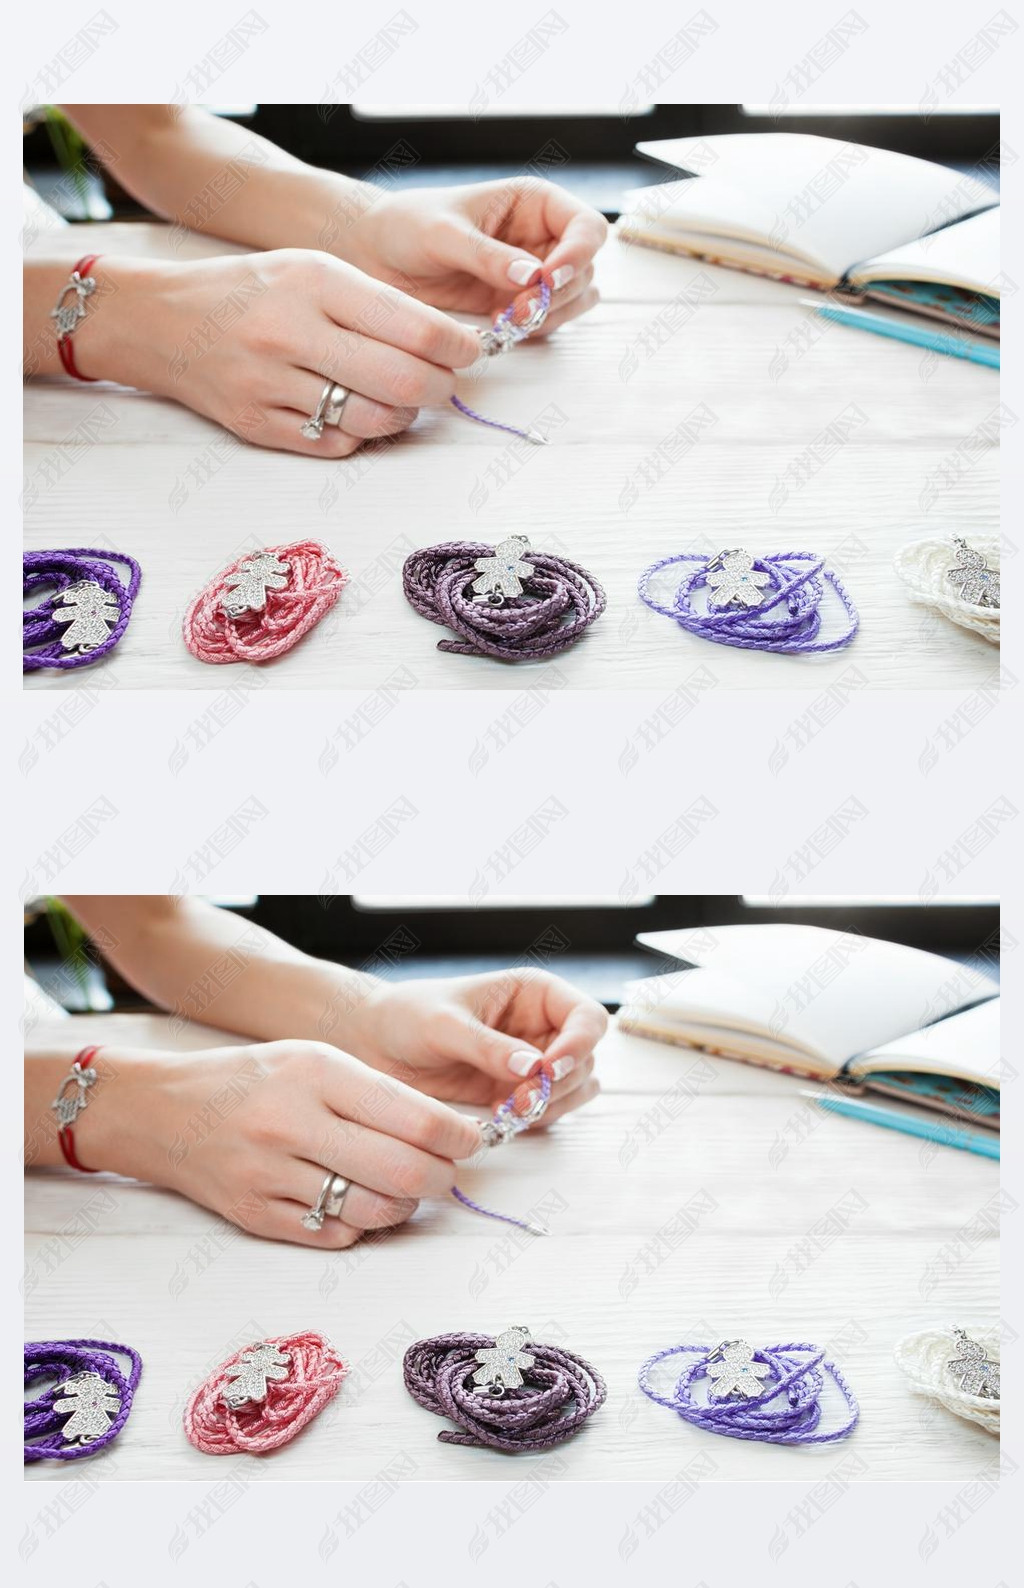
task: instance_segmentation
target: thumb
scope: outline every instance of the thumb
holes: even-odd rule
[[[453,217],[445,225],[438,247],[444,263],[453,268],[462,270],[498,290],[520,290],[529,284],[544,267],[542,261],[525,250],[496,240],[480,230],[467,220]]]

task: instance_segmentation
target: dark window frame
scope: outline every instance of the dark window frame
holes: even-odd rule
[[[302,106],[260,105],[246,124],[306,160],[333,169],[372,168],[403,140],[410,144],[423,164],[468,165],[543,162],[543,150],[559,144],[573,161],[595,162],[633,159],[637,141],[686,136],[706,136],[737,132],[786,131],[829,136],[935,160],[976,161],[993,158],[998,148],[1000,117],[992,112],[829,113],[798,115],[752,115],[740,105],[659,104],[635,115],[488,116],[367,118],[359,115],[351,104]]]
[[[663,168],[636,157],[633,145],[641,140],[747,131],[788,131],[821,134],[954,164],[998,161],[1000,116],[995,112],[914,112],[866,114],[749,115],[741,105],[660,104],[640,113],[617,115],[474,116],[369,118],[359,115],[349,103],[315,105],[258,104],[254,113],[230,117],[314,165],[382,181],[411,164],[476,167],[491,165],[556,176],[561,163],[631,162],[653,173]],[[37,125],[24,136],[24,160],[29,169],[49,169],[57,165],[45,128]]]
[[[872,904],[750,906],[738,895],[660,895],[639,906],[545,906],[419,909],[369,910],[356,906],[352,895],[313,900],[308,896],[261,895],[255,909],[241,912],[310,953],[342,961],[373,955],[391,935],[404,930],[414,938],[423,954],[526,954],[553,931],[573,953],[615,953],[632,949],[636,933],[690,926],[782,922],[839,927],[939,952],[975,954],[998,941],[999,905],[982,903]]]

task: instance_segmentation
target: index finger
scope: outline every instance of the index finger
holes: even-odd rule
[[[454,1161],[473,1156],[481,1145],[480,1126],[475,1119],[460,1114],[445,1104],[421,1093],[392,1076],[368,1070],[364,1085],[353,1088],[350,1075],[339,1072],[336,1080],[330,1073],[325,1085],[324,1102],[339,1116],[404,1142],[436,1157]]]
[[[325,288],[324,307],[328,315],[339,325],[373,340],[393,346],[449,371],[470,367],[476,360],[481,349],[477,333],[434,307],[423,303],[394,285],[374,282],[371,278],[347,272],[342,268],[339,275],[330,274]]]
[[[577,274],[589,264],[606,239],[609,226],[600,213],[576,199],[564,189],[553,184],[545,194],[544,218],[551,235],[559,239],[544,261],[544,270],[551,272],[565,265],[571,265]]]
[[[559,1028],[556,1036],[544,1051],[544,1060],[553,1061],[563,1057],[571,1057],[578,1061],[586,1057],[606,1033],[608,1018],[603,1006],[581,993],[559,977],[551,975],[544,983],[544,1012],[552,1027]]]

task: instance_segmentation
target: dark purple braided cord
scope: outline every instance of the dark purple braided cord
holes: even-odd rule
[[[638,594],[650,608],[674,620],[687,631],[710,641],[740,648],[790,654],[807,654],[839,650],[850,643],[859,629],[859,614],[836,574],[824,568],[824,560],[811,552],[789,552],[753,560],[753,569],[768,576],[773,593],[756,608],[698,610],[692,599],[694,592],[705,587],[709,561],[703,554],[680,554],[660,559],[643,571],[638,582]],[[826,584],[834,591],[846,613],[849,623],[842,635],[834,640],[815,642],[821,627],[820,606]],[[677,564],[696,564],[695,569],[686,569],[668,605],[657,600],[650,592],[650,582],[662,569]],[[766,622],[764,617],[784,604],[785,612]]]
[[[409,602],[424,618],[454,631],[461,638],[440,640],[437,649],[458,654],[490,657],[504,661],[542,660],[568,650],[606,607],[604,588],[584,568],[566,559],[529,550],[528,557],[535,570],[529,581],[529,591],[498,606],[473,601],[471,585],[478,576],[475,560],[493,555],[494,547],[486,543],[454,542],[444,543],[412,553],[403,566],[403,590]]]
[[[527,1350],[536,1360],[524,1373],[526,1384],[497,1398],[471,1380],[480,1365],[475,1356],[476,1349],[494,1347],[494,1337],[478,1334],[452,1333],[417,1342],[407,1350],[403,1364],[405,1385],[416,1402],[435,1415],[448,1417],[461,1431],[445,1429],[437,1437],[444,1443],[516,1453],[542,1450],[571,1438],[606,1399],[605,1381],[588,1363],[574,1353],[528,1341]]]
[[[51,551],[28,552],[23,555],[23,596],[27,597],[45,586],[53,592],[23,614],[23,672],[30,672],[46,667],[69,669],[90,665],[109,653],[121,639],[127,627],[141,580],[141,569],[135,560],[126,555],[98,550],[74,548]],[[62,592],[83,580],[93,580],[117,599],[119,610],[117,622],[102,642],[88,652],[78,653],[63,649],[62,638],[66,627],[54,621],[53,614]],[[127,584],[113,567],[114,562],[122,564],[129,571]]]
[[[24,1381],[26,1388],[41,1378],[56,1378],[57,1382],[36,1399],[25,1402],[24,1440],[24,1458],[26,1465],[44,1459],[73,1460],[93,1455],[115,1439],[127,1421],[142,1369],[141,1356],[130,1347],[109,1342],[84,1339],[80,1340],[26,1343]],[[62,1432],[69,1418],[62,1418],[53,1408],[53,1402],[60,1397],[67,1380],[83,1372],[97,1373],[119,1398],[119,1409],[106,1432],[86,1444],[65,1443]],[[113,1353],[127,1359],[131,1365],[126,1375]]]
[[[826,1360],[824,1351],[812,1344],[790,1343],[753,1351],[753,1361],[769,1365],[771,1373],[762,1396],[699,1402],[693,1396],[694,1382],[706,1377],[706,1365],[714,1348],[703,1345],[676,1345],[654,1354],[642,1365],[638,1377],[639,1386],[650,1399],[674,1411],[687,1422],[706,1431],[742,1439],[787,1444],[828,1444],[847,1437],[857,1423],[860,1406],[836,1364]],[[816,1433],[822,1414],[820,1399],[825,1373],[832,1379],[846,1403],[850,1417],[839,1427],[827,1433]],[[694,1356],[667,1396],[652,1389],[649,1380],[652,1369],[666,1358],[681,1354]],[[771,1404],[782,1397],[782,1405]]]

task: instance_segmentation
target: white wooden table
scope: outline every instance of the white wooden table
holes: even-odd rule
[[[550,1238],[530,1238],[446,1202],[425,1203],[410,1226],[339,1255],[256,1240],[170,1193],[110,1177],[34,1171],[27,1176],[26,1338],[95,1337],[126,1341],[141,1352],[146,1367],[131,1420],[119,1443],[88,1464],[41,1463],[25,1470],[32,1479],[64,1482],[71,1478],[391,1478],[750,1479],[971,1479],[992,1467],[997,1449],[990,1436],[910,1394],[891,1358],[896,1339],[917,1328],[997,1318],[996,1163],[835,1117],[807,1116],[796,1080],[613,1033],[601,1047],[602,1097],[546,1134],[521,1139],[460,1179],[466,1191],[502,1211],[546,1210]],[[435,1439],[442,1424],[413,1403],[403,1387],[400,1358],[411,1340],[450,1330],[494,1332],[519,1321],[586,1356],[608,1378],[608,1403],[575,1441],[513,1465],[498,1453],[444,1446]],[[699,1433],[639,1395],[635,1375],[643,1357],[671,1343],[739,1337],[764,1344],[812,1340],[832,1349],[861,1402],[861,1422],[848,1442],[816,1449],[763,1446]],[[354,1366],[337,1402],[295,1442],[269,1458],[215,1463],[188,1445],[180,1426],[187,1392],[233,1350],[255,1338],[309,1328],[323,1331]],[[200,1047],[221,1038],[196,1026],[175,1038],[163,1017],[106,1015],[61,1021],[55,1034],[152,1046]]]
[[[851,687],[970,688],[993,678],[999,656],[985,641],[912,604],[890,565],[896,548],[919,535],[994,532],[998,523],[996,442],[999,379],[992,370],[808,319],[800,289],[611,241],[597,260],[602,305],[546,344],[523,348],[462,383],[462,397],[494,418],[541,426],[552,440],[540,449],[473,424],[452,411],[423,413],[412,432],[380,453],[324,462],[247,447],[179,405],[138,392],[53,379],[26,388],[26,543],[31,549],[91,545],[121,548],[140,560],[145,575],[130,631],[111,658],[78,674],[29,674],[25,687],[54,690],[80,685],[220,689],[252,679],[249,667],[210,668],[190,657],[179,635],[189,597],[241,551],[306,535],[323,540],[350,571],[353,581],[330,618],[261,680],[276,687],[429,688],[675,688],[702,667],[721,686],[822,690],[841,678]],[[574,649],[545,664],[509,665],[438,653],[440,631],[413,612],[401,594],[400,567],[409,550],[451,539],[497,540],[512,530],[581,562],[607,587],[609,610]],[[699,641],[638,602],[635,580],[645,565],[674,552],[739,546],[761,553],[806,549],[827,554],[860,609],[862,629],[851,648],[814,659],[752,654]],[[83,249],[168,253],[166,227],[114,224],[78,229]],[[175,251],[178,259],[225,250],[225,244],[193,236]]]

